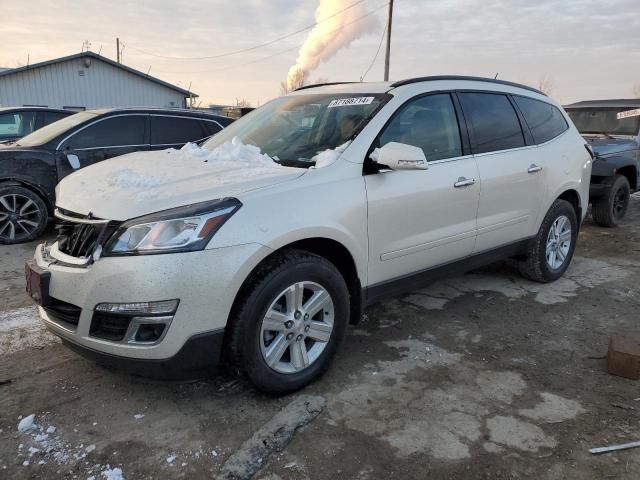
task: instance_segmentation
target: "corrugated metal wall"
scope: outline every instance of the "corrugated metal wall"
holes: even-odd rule
[[[168,107],[184,107],[185,103],[184,95],[168,88],[94,58],[84,57],[0,77],[0,106],[13,106],[34,105],[54,108],[73,107],[82,107],[89,109],[104,107],[143,106]],[[89,67],[85,67],[85,60],[90,58],[91,62]]]

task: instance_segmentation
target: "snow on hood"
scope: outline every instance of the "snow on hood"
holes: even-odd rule
[[[227,142],[212,150],[188,143],[179,150],[171,149],[161,151],[137,152],[101,162],[80,170],[62,180],[57,188],[57,206],[73,212],[86,215],[91,212],[95,217],[117,220],[124,220],[175,207],[232,196],[297,178],[305,173],[305,169],[280,166],[254,146],[244,144],[236,137],[231,142]]]

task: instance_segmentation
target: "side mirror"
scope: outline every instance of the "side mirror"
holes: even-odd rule
[[[370,158],[379,164],[388,166],[391,170],[424,170],[428,169],[428,163],[425,155],[422,149],[411,145],[395,142],[389,142],[381,148],[375,149]]]

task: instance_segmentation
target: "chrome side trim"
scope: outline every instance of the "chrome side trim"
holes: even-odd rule
[[[54,216],[62,220],[68,221],[73,223],[90,224],[105,224],[109,222],[109,220],[99,219],[95,219],[81,218],[68,216],[63,214],[57,207],[54,212]]]

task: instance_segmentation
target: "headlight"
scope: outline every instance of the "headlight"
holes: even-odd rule
[[[115,233],[107,244],[104,255],[109,256],[180,252],[202,250],[220,227],[243,205],[236,199],[231,198],[181,207],[141,217],[125,222]]]

